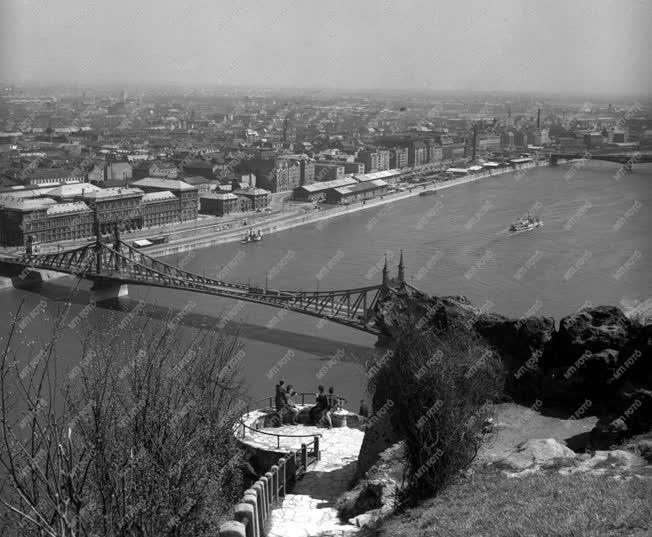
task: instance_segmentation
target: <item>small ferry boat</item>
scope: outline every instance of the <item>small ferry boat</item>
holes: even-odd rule
[[[537,217],[532,217],[528,211],[527,218],[520,218],[513,222],[509,228],[509,231],[513,233],[531,230],[543,226],[543,222]]]
[[[262,234],[260,230],[259,230],[255,233],[251,229],[243,238],[240,242],[241,244],[245,244],[251,242],[257,242],[262,240]]]
[[[433,188],[422,191],[422,192],[419,193],[419,196],[423,196],[436,195],[437,193],[437,189]]]

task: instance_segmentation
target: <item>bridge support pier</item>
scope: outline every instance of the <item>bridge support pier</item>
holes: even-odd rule
[[[21,289],[29,289],[39,287],[45,281],[63,276],[64,274],[58,273],[50,270],[36,269],[27,266],[25,267],[4,263],[0,261],[0,289],[13,287]]]
[[[128,295],[128,285],[113,281],[95,280],[91,289],[96,303],[104,301],[119,299],[120,297]]]

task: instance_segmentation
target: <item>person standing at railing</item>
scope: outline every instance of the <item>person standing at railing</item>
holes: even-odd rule
[[[316,402],[317,404],[310,409],[310,417],[311,423],[315,424],[319,424],[321,420],[323,412],[325,411],[328,405],[328,401],[327,397],[324,393],[324,386],[319,384],[318,388],[318,392],[316,395]]]
[[[360,404],[359,415],[363,418],[367,419],[369,416],[369,410],[365,401],[361,399]]]
[[[333,428],[332,427],[332,412],[338,409],[339,405],[338,398],[334,392],[334,387],[331,386],[328,391],[328,395],[326,397],[326,407],[322,414],[322,420],[326,422],[329,429]]]
[[[286,389],[284,385],[284,380],[280,380],[276,386],[275,397],[275,404],[277,412],[281,412],[285,404]]]
[[[298,425],[297,418],[299,414],[299,410],[294,402],[293,397],[296,393],[293,388],[292,384],[288,384],[287,388],[284,394],[284,406],[282,412],[290,415],[290,425]]]

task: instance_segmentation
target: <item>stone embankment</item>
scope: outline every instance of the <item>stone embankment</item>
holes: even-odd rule
[[[526,163],[517,169],[509,168],[487,171],[444,181],[428,182],[411,186],[404,191],[386,195],[361,202],[356,202],[346,206],[335,206],[320,208],[319,210],[307,211],[302,214],[290,214],[286,216],[280,215],[266,221],[262,219],[259,224],[254,222],[256,229],[260,229],[263,235],[271,234],[304,225],[314,223],[365,210],[376,208],[412,197],[418,196],[425,188],[435,186],[437,190],[441,190],[502,175],[513,173],[525,173],[528,169],[547,164],[542,160],[540,163]],[[245,228],[241,228],[219,233],[213,233],[179,239],[169,243],[146,248],[145,252],[151,255],[162,256],[241,240]],[[294,208],[299,209],[298,203]]]

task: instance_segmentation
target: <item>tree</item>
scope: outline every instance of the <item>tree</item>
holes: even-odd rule
[[[7,509],[6,520],[18,535],[84,536],[215,535],[220,522],[229,517],[233,504],[242,493],[239,466],[242,460],[231,429],[244,407],[238,375],[241,352],[239,340],[205,325],[189,334],[182,330],[176,317],[161,325],[141,317],[112,319],[108,326],[94,326],[92,320],[85,323],[79,363],[63,376],[57,351],[56,339],[64,314],[56,323],[50,340],[38,357],[24,364],[12,346],[13,328],[2,356],[0,384],[2,426],[0,464],[5,473],[0,498]]]
[[[401,501],[413,501],[435,494],[472,463],[481,444],[483,426],[491,411],[491,404],[502,394],[503,378],[501,361],[471,329],[462,323],[455,323],[436,332],[419,330],[419,322],[402,322],[401,335],[395,343],[394,353],[373,378],[374,410],[391,401],[391,420],[394,427],[406,441],[407,484],[401,495]]]

